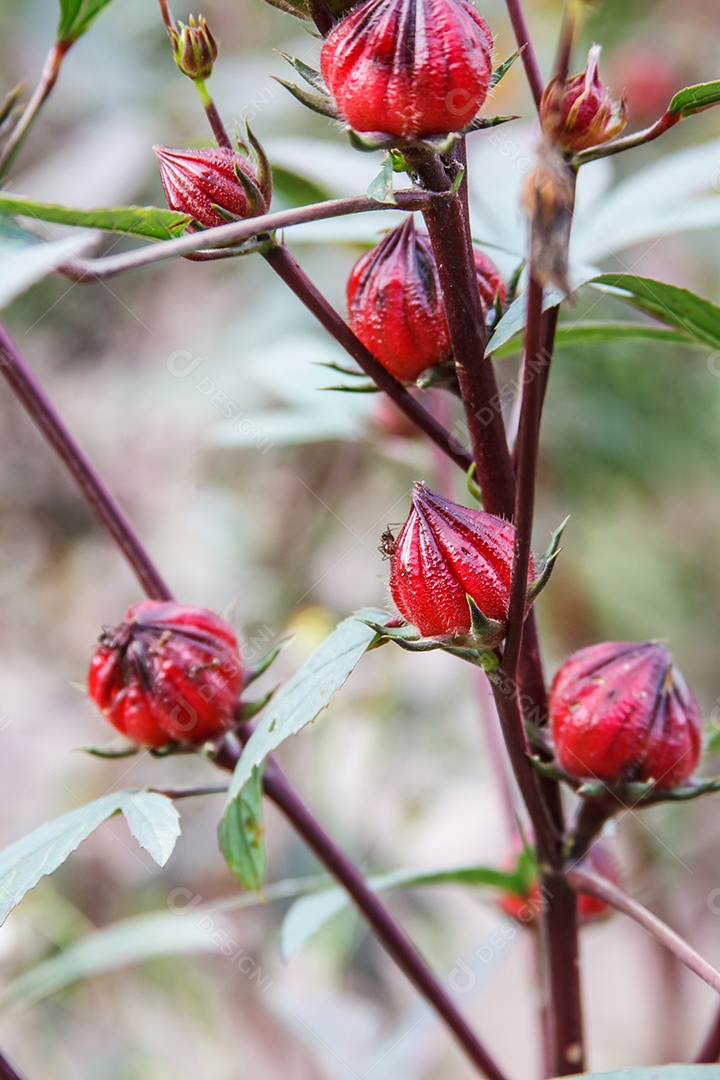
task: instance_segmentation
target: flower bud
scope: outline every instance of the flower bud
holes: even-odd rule
[[[583,649],[573,655],[561,666],[552,684],[549,706],[557,759],[562,768],[573,777],[615,784],[653,781],[659,790],[670,788],[689,778],[700,760],[702,725],[699,709],[666,649],[657,643],[619,643],[607,642]]]
[[[423,637],[468,636],[473,628],[468,595],[490,625],[482,642],[485,647],[498,644],[505,636],[509,602],[515,530],[511,524],[491,514],[456,504],[431,491],[422,482],[414,486],[410,515],[391,546],[390,590],[394,602],[403,617],[417,627]],[[534,580],[534,566],[531,558],[527,584]]]
[[[200,743],[223,732],[232,722],[243,683],[243,673],[236,636],[231,626],[210,610],[171,602],[143,601],[129,608],[119,626],[103,633],[90,665],[88,687],[90,695],[113,726],[136,743],[159,749],[171,743]]]
[[[217,43],[204,17],[198,16],[197,24],[191,14],[188,25],[181,23],[179,31],[174,30],[171,35],[176,63],[181,72],[193,80],[204,81],[210,77],[218,54]]]
[[[541,124],[546,135],[564,150],[574,152],[605,143],[619,135],[627,123],[628,114],[624,97],[618,102],[612,98],[600,79],[599,70],[600,46],[594,45],[590,51],[585,71],[562,82],[556,77],[549,82],[543,94],[540,110]]]
[[[377,246],[360,258],[353,268],[347,286],[348,320],[355,334],[389,372],[402,381],[414,382],[425,369],[451,358],[450,338],[436,263],[428,235],[415,229],[412,215],[402,225],[390,231]],[[479,289],[484,308],[494,303],[497,294],[504,301],[505,291],[498,270],[487,256],[476,250],[475,257]]]
[[[267,212],[270,195],[269,182],[259,178],[247,157],[229,148],[211,148],[180,150],[155,145],[153,149],[158,159],[163,188],[169,207],[173,210],[190,215],[199,225],[209,228],[226,224],[228,220],[246,218]]]
[[[386,133],[408,141],[459,131],[471,122],[487,97],[492,73],[492,36],[489,27],[468,0],[366,0],[348,13],[329,34],[321,52],[321,72],[342,117],[355,131]]]

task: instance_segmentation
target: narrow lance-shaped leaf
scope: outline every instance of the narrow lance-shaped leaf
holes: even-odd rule
[[[610,292],[657,319],[682,331],[695,340],[714,349],[720,349],[720,307],[688,290],[662,282],[629,274],[604,274],[594,278],[588,283],[602,291]]]
[[[366,651],[376,641],[376,631],[360,620],[369,620],[383,625],[389,617],[385,612],[375,609],[364,609],[340,624],[287,683],[278,691],[246,745],[233,774],[227,800],[228,807],[234,801],[251,776],[254,768],[262,763],[269,754],[287,738],[298,733],[327,706],[332,696],[345,682]]]
[[[71,44],[84,34],[98,15],[110,4],[111,0],[60,0],[60,17],[57,32],[57,42],[64,44]]]
[[[99,229],[160,240],[170,239],[180,235],[191,220],[190,216],[163,208],[134,206],[92,209],[86,210],[39,202],[34,200],[2,193],[0,197],[0,213],[30,217],[38,220],[79,227]]]
[[[262,769],[255,767],[250,778],[237,795],[228,805],[219,826],[218,835],[220,849],[230,870],[244,888],[251,891],[259,891],[263,886],[266,862],[262,810]]]
[[[667,110],[670,115],[675,115],[679,114],[684,118],[694,113],[714,105],[720,103],[720,80],[687,87],[680,91],[673,97]]]

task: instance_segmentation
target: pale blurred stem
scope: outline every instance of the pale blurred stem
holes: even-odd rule
[[[164,600],[170,598],[169,588],[158,572],[123,512],[100,478],[82,449],[71,434],[4,327],[0,323],[0,370],[13,392],[77,483],[88,505],[119,547],[147,595],[154,599]]]
[[[535,50],[531,40],[529,29],[525,15],[522,0],[506,0],[506,5],[518,47],[523,49],[522,59],[529,85],[536,106],[538,109],[544,88],[544,82]]]
[[[679,112],[674,114],[666,113],[653,125],[637,133],[616,140],[601,146],[592,147],[578,153],[572,158],[572,164],[577,167],[592,161],[607,157],[644,145],[654,140],[675,126],[683,117]]]
[[[507,1080],[447,995],[439,982],[381,902],[368,888],[358,869],[331,840],[291,787],[277,766],[270,761],[265,777],[266,794],[276,803],[337,881],[349,894],[391,956],[452,1032],[478,1070],[491,1080]],[[150,598],[170,601],[173,596],[119,507],[86,457],[65,426],[36,378],[28,368],[11,339],[0,323],[0,369],[15,393],[78,485],[83,496],[121,551]],[[239,759],[237,746],[218,752],[216,759],[219,767],[232,770]],[[0,1056],[0,1080],[21,1080]],[[180,796],[199,794],[197,790],[180,792]]]
[[[327,870],[349,895],[375,935],[395,962],[452,1033],[478,1071],[492,1080],[504,1080],[504,1075],[462,1016],[414,946],[374,892],[369,889],[360,871],[336,844],[309,811],[290,783],[274,762],[269,760],[264,777],[264,794],[278,807]],[[238,755],[236,748],[225,744],[225,754],[216,762],[223,768],[234,769]]]
[[[231,140],[229,136],[213,99],[208,90],[206,81],[202,79],[198,79],[193,81],[200,97],[204,109],[218,146],[229,149],[233,149]]]
[[[308,277],[284,245],[274,244],[263,254],[266,261],[320,323],[373,381],[390,397],[400,410],[424,432],[449,458],[466,471],[472,463],[470,456],[460,448],[456,448],[450,434],[421,403],[415,399],[400,382],[393,377],[365,347],[353,333],[350,328]]]
[[[568,871],[567,880],[576,891],[596,897],[632,919],[672,953],[676,958],[710,986],[716,993],[720,995],[720,972],[691,947],[688,942],[644,906],[610,880],[581,865]]]
[[[40,79],[30,99],[0,151],[0,177],[6,172],[21,144],[52,90],[60,73],[63,60],[73,42],[56,42],[48,53]]]

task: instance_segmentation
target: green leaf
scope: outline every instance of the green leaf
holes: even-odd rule
[[[680,114],[684,118],[696,112],[716,104],[720,103],[720,80],[696,85],[685,88],[677,93],[672,99],[667,111],[672,115]]]
[[[527,887],[527,863],[519,859],[517,869],[510,874],[485,866],[442,869],[426,871],[410,870],[396,871],[368,878],[366,883],[373,891],[378,892],[394,889],[442,884],[453,884],[491,887],[517,895],[524,895]],[[281,931],[281,949],[284,959],[290,960],[334,917],[353,904],[348,894],[337,886],[304,897],[291,906],[284,920]]]
[[[84,34],[98,15],[108,6],[111,0],[60,0],[60,18],[57,31],[57,41],[66,44],[71,44]]]
[[[141,791],[132,795],[123,802],[121,809],[131,833],[142,847],[147,851],[158,865],[164,866],[171,855],[180,833],[179,815],[172,801],[167,797],[155,792]]]
[[[219,826],[218,835],[220,849],[230,870],[243,887],[250,891],[261,891],[264,881],[266,861],[262,817],[262,769],[256,767],[236,798],[227,806]]]
[[[515,62],[521,55],[524,49],[520,48],[494,70],[490,82],[490,88],[494,89],[504,77]]]
[[[327,94],[312,94],[306,91],[294,84],[275,76],[271,77],[286,89],[301,103],[313,111],[330,118],[335,119],[339,119],[337,111],[330,98]]]
[[[315,719],[322,710],[326,708],[332,696],[345,682],[364,654],[376,639],[376,632],[359,620],[368,619],[384,624],[389,617],[385,612],[375,609],[363,609],[354,616],[342,621],[290,680],[278,691],[246,745],[234,772],[228,793],[227,806],[231,805],[250,778],[255,767],[260,765],[273,750],[289,737],[296,734]]]
[[[2,193],[0,197],[0,213],[25,216],[44,221],[82,227],[99,229],[161,240],[171,239],[180,235],[191,220],[189,216],[163,208],[134,206],[85,210],[44,203],[18,196],[14,196]]]
[[[696,341],[720,351],[720,308],[688,290],[654,280],[629,274],[605,274],[593,278],[589,285],[617,296],[650,315],[685,333]]]
[[[9,218],[0,215],[0,309],[6,306],[37,282],[49,275],[72,256],[81,253],[90,243],[89,237],[75,237],[56,242],[44,243],[21,228]]]
[[[0,852],[0,926],[10,912],[43,877],[53,873],[85,839],[105,821],[118,812],[124,813],[131,831],[138,841],[160,865],[164,865],[172,851],[179,832],[177,815],[171,802],[163,796],[147,792],[121,791],[109,795],[42,825]]]
[[[630,341],[649,341],[661,344],[695,344],[685,333],[644,324],[607,321],[609,322],[583,322],[575,324],[559,324],[556,334],[556,343],[557,347],[568,346],[585,346]],[[501,359],[521,351],[523,344],[522,336],[518,336],[493,351],[493,359]]]
[[[367,193],[368,197],[382,204],[396,205],[396,201],[393,186],[393,175],[395,170],[393,156],[386,152],[382,167],[379,173],[371,182],[367,189]]]

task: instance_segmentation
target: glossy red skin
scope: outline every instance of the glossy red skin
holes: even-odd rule
[[[119,626],[104,634],[91,662],[88,679],[89,694],[113,726],[133,741],[148,747],[159,748],[175,743],[199,743],[222,733],[232,722],[243,683],[243,674],[236,635],[228,623],[209,610],[170,602],[145,601],[132,606]]]
[[[385,368],[401,381],[413,382],[429,367],[450,359],[451,349],[447,322],[436,264],[429,237],[415,229],[412,217],[408,217],[402,225],[390,231],[378,245],[359,259],[350,274],[346,292],[349,323],[353,331]],[[488,257],[476,249],[475,256],[479,291],[484,308],[493,304],[497,293],[504,301],[505,289],[498,270]]]
[[[571,152],[577,152],[589,147],[602,144],[616,137],[626,125],[627,113],[624,100],[616,102],[602,83],[599,72],[599,46],[592,46],[585,71],[570,78],[563,85],[559,85],[557,79],[552,80],[544,92],[541,104],[541,119],[544,128],[560,146]]]
[[[394,543],[390,572],[390,589],[393,600],[402,616],[426,637],[449,635],[466,636],[472,627],[466,594],[470,595],[484,615],[503,624],[497,640],[502,640],[508,613],[514,538],[514,530],[511,524],[491,514],[462,506],[445,499],[418,482],[414,490],[410,515]],[[531,559],[527,583],[534,579],[534,567]]]
[[[694,772],[701,756],[702,720],[698,707],[679,673],[674,669],[671,656],[662,646],[654,643],[619,643],[607,642],[581,650],[569,658],[555,676],[550,693],[549,706],[558,763],[571,775],[581,779],[597,779],[614,784],[654,781],[658,789],[666,789],[682,782]]]
[[[158,159],[162,185],[168,205],[172,210],[190,215],[199,224],[207,228],[227,224],[227,220],[213,207],[217,205],[235,218],[251,217],[247,196],[235,173],[235,166],[257,183],[257,179],[247,159],[242,154],[227,148],[211,148],[182,150],[159,146],[152,147]]]
[[[347,14],[328,35],[321,53],[321,72],[343,119],[356,131],[385,133],[410,140],[459,131],[473,119],[487,97],[492,71],[492,34],[486,22],[467,0],[366,0]]]

